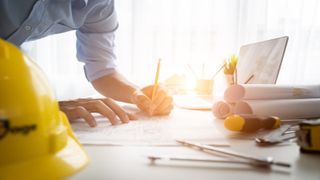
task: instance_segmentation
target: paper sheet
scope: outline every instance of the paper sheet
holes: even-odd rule
[[[149,117],[141,113],[137,113],[139,120],[132,121],[129,123],[112,126],[106,118],[102,117],[97,117],[98,125],[94,128],[90,128],[85,122],[80,120],[71,124],[76,136],[82,144],[120,145],[155,145],[159,146],[172,145],[177,145],[174,139],[183,139],[196,142],[219,146],[229,146],[223,135],[218,130],[215,125],[213,115],[209,112],[185,110],[183,109],[175,108],[170,116],[162,117]]]

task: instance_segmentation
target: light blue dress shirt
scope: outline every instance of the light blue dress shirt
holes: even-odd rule
[[[111,74],[115,71],[116,66],[115,61],[116,57],[114,53],[114,47],[115,31],[118,27],[118,23],[114,7],[114,0],[38,0],[34,5],[29,15],[17,30],[8,37],[7,40],[19,46],[24,42],[41,38],[49,35],[66,32],[72,30],[76,30],[77,43],[76,43],[78,60],[85,63],[84,69],[86,76],[89,81],[92,81],[103,76]]]

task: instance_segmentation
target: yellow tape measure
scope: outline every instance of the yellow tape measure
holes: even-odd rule
[[[299,124],[300,128],[297,132],[296,131],[298,141],[297,142],[302,152],[319,152],[320,154],[320,119],[316,120],[311,120],[303,121],[303,122]]]

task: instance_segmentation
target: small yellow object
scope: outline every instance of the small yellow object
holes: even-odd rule
[[[236,115],[231,115],[226,118],[224,122],[224,125],[226,129],[233,131],[249,132],[253,132],[257,131],[261,129],[270,129],[279,128],[281,124],[281,120],[279,117],[273,116],[261,116],[250,114],[234,114]]]
[[[273,129],[279,128],[281,125],[281,119],[279,117],[273,116],[271,117],[275,120],[273,125],[272,128]]]
[[[306,120],[299,124],[300,128],[299,129],[296,133],[297,137],[297,142],[302,152],[315,152],[320,153],[320,119],[316,120]]]
[[[26,56],[15,46],[5,41],[0,39],[0,139],[0,179],[6,180],[15,179],[61,179],[71,175],[82,169],[88,162],[88,157],[71,130],[69,122],[67,118],[63,112],[59,111],[58,104],[54,97],[54,93],[48,84],[43,72],[39,69],[37,65]]]
[[[240,131],[242,130],[244,125],[245,125],[245,119],[239,115],[232,115],[230,116],[229,116],[225,119],[224,124],[225,128],[230,130],[233,131]]]
[[[236,55],[232,55],[228,60],[226,60],[224,68],[224,74],[228,75],[226,74],[230,75],[234,74],[235,70],[236,70],[236,66],[238,61],[238,57]]]
[[[234,66],[234,68],[237,64],[238,59],[237,55],[233,54],[230,59],[230,62],[231,66]]]

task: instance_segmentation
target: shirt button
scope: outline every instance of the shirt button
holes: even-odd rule
[[[33,28],[32,27],[28,25],[23,28],[27,31],[29,31]]]

